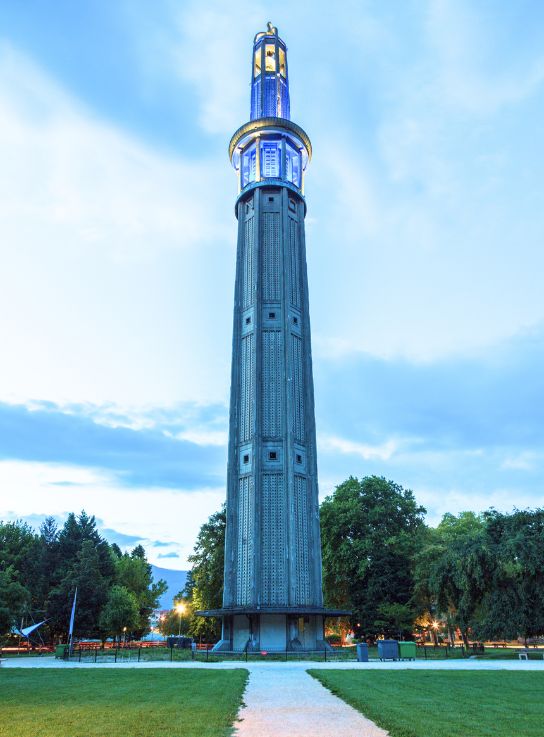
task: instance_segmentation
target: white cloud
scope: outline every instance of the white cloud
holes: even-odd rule
[[[365,444],[334,436],[319,436],[319,450],[326,452],[333,452],[338,451],[343,454],[355,455],[359,456],[365,460],[389,460],[396,452],[400,446],[399,440],[393,439],[388,440],[378,445]]]
[[[200,527],[224,503],[225,489],[206,488],[188,491],[157,488],[139,490],[119,486],[113,476],[98,470],[64,465],[13,461],[1,461],[0,468],[0,519],[8,520],[33,515],[65,516],[67,512],[84,510],[100,519],[105,527],[127,535],[142,537],[151,563],[162,565],[159,554],[165,551],[165,547],[153,547],[152,540],[171,543],[168,549],[177,552],[180,558],[175,560],[175,568],[188,568],[187,557],[191,552]]]
[[[526,451],[518,454],[509,456],[501,463],[500,468],[507,470],[512,470],[531,471],[538,467],[538,464],[542,462],[542,454],[538,454],[534,452]]]
[[[443,515],[448,512],[456,515],[464,511],[470,510],[478,513],[493,508],[506,513],[512,512],[514,508],[535,508],[534,494],[529,491],[525,491],[515,488],[503,488],[490,485],[489,492],[471,492],[466,488],[446,488],[439,491],[433,490],[423,487],[418,487],[416,493],[417,501],[427,509],[427,524],[435,525],[439,523]]]
[[[245,120],[240,120],[240,112],[245,110],[249,119],[250,40],[263,23],[266,13],[260,3],[243,1],[236,4],[235,13],[231,6],[222,2],[190,2],[178,15],[177,21],[180,33],[179,43],[170,50],[180,77],[194,87],[200,104],[199,119],[203,128],[210,133],[232,134]],[[247,54],[240,54],[240,48],[247,49]]]
[[[502,107],[515,104],[536,93],[544,81],[544,54],[520,68],[505,68],[506,57],[501,46],[493,44],[495,36],[490,18],[485,16],[483,9],[459,0],[432,0],[429,5],[427,24],[429,39],[436,53],[438,61],[438,77],[435,91],[442,101],[472,113],[487,115],[495,113]],[[531,22],[530,13],[526,21]]]
[[[211,307],[201,304],[196,321],[195,311],[206,285],[230,304],[231,282],[234,260],[227,244],[235,242],[235,222],[222,194],[234,187],[227,165],[218,169],[206,156],[190,161],[158,153],[132,136],[97,118],[16,50],[4,43],[0,47],[0,258],[0,342],[3,352],[0,374],[3,398],[24,399],[33,397],[64,401],[78,401],[142,403],[227,396],[228,367],[217,366],[217,344],[199,340],[209,318],[220,330],[220,340],[227,332]],[[228,311],[223,311],[225,326],[229,325]]]

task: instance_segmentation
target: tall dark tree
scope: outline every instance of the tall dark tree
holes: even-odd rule
[[[464,643],[468,646],[469,634],[476,621],[483,596],[485,592],[492,562],[486,542],[485,521],[483,516],[470,512],[463,512],[456,516],[446,512],[437,528],[428,530],[422,546],[416,556],[415,575],[415,587],[413,601],[421,616],[420,620],[427,621],[429,627],[433,620],[446,621],[450,640],[454,641],[456,627],[460,630]],[[436,631],[432,631],[433,637],[436,642]]]
[[[91,540],[84,540],[78,553],[59,584],[50,594],[47,604],[50,618],[52,631],[59,635],[65,635],[68,627],[74,593],[77,586],[77,606],[74,633],[78,637],[90,637],[95,638],[100,635],[99,620],[100,613],[108,598],[108,592],[112,581],[103,575],[101,571],[101,564],[99,551]]]
[[[475,629],[479,636],[487,638],[511,638],[520,637],[525,639],[544,634],[544,509],[530,510],[517,510],[510,515],[491,510],[485,514],[486,524],[486,539],[492,565],[481,607],[480,617]]]
[[[425,530],[423,519],[426,510],[417,504],[412,491],[404,489],[399,485],[382,477],[373,476],[360,479],[352,477],[337,487],[333,495],[325,498],[320,510],[325,602],[332,607],[348,608],[352,610],[351,624],[357,635],[374,636],[381,633],[398,635],[413,615],[410,604],[414,587],[413,568],[415,555]]]
[[[28,591],[28,614],[40,607],[40,546],[39,537],[28,524],[21,521],[0,523],[0,570],[11,569],[11,577]]]

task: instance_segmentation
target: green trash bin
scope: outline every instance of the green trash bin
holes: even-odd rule
[[[399,644],[399,658],[402,660],[416,660],[416,643],[412,641],[400,641]]]
[[[64,659],[66,651],[66,650],[68,646],[64,644],[60,645],[57,645],[55,649],[55,658],[60,659]]]

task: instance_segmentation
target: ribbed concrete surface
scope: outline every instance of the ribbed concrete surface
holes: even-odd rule
[[[258,669],[251,670],[248,684],[244,697],[245,706],[241,709],[235,731],[236,737],[385,737],[388,733],[377,726],[339,698],[333,695],[304,670],[285,668],[270,670]]]

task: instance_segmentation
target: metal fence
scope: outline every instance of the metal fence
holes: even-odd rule
[[[101,647],[75,646],[69,654],[67,646],[64,653],[64,659],[72,662],[91,663],[175,662],[205,662],[214,663],[230,661],[245,662],[272,661],[298,661],[325,662],[356,661],[356,646],[344,647],[334,647],[330,650],[308,651],[275,650],[269,651],[222,651],[214,652],[211,645],[202,646],[196,649],[161,646],[150,647],[128,644],[117,647]],[[433,660],[475,658],[493,659],[498,658],[517,659],[520,650],[512,648],[496,650],[476,643],[467,650],[464,646],[452,647],[448,645],[419,645],[416,649],[416,659]],[[543,658],[544,650],[535,648],[529,652],[529,659]],[[370,646],[369,651],[369,660],[379,660],[376,646]]]
[[[132,647],[128,645],[115,648],[96,648],[74,647],[69,653],[67,647],[63,658],[72,662],[93,663],[170,662],[216,662],[235,661],[244,662],[269,661],[311,661],[322,662],[355,659],[354,649],[348,653],[345,648],[335,648],[331,650],[307,651],[276,650],[272,651],[222,651],[214,652],[211,645],[205,648],[200,648],[195,650],[171,647]]]

